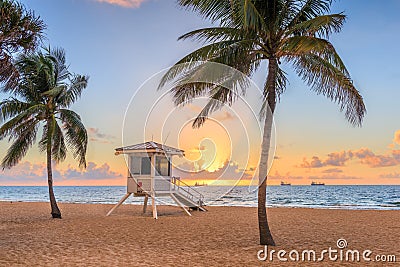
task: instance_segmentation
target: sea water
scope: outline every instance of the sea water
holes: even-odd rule
[[[391,209],[400,210],[400,185],[375,185],[371,186],[363,185],[327,185],[325,186],[269,186],[267,189],[267,206],[272,207],[297,207],[320,208],[353,209],[377,209],[382,210]],[[126,192],[126,187],[122,186],[61,186],[54,188],[55,194],[58,201],[68,203],[92,203],[115,204]],[[224,186],[202,186],[194,188],[205,196],[205,204],[213,206],[238,206],[257,207],[257,188],[245,186],[228,187]],[[44,186],[0,186],[0,201],[48,202],[48,189]],[[133,204],[143,204],[143,198],[137,197],[131,197],[125,202]],[[163,204],[174,204],[172,199],[163,197],[156,200]]]

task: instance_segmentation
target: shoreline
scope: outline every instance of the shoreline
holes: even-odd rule
[[[383,206],[380,208],[350,208],[353,207],[358,207],[356,206],[351,206],[347,205],[339,206],[269,206],[267,203],[267,209],[281,209],[279,208],[288,209],[306,209],[329,210],[337,210],[360,211],[400,211],[400,207],[387,206]],[[67,202],[57,201],[57,204],[71,204],[94,205],[109,205],[114,206],[118,201],[111,203],[107,203],[97,202],[98,203],[90,202]],[[0,204],[3,203],[45,203],[49,204],[49,201],[35,201],[13,200],[4,200],[0,199]],[[257,208],[257,206],[241,205],[206,205],[206,207],[217,207],[224,208],[224,207],[228,208],[232,207],[233,208]],[[143,206],[143,203],[133,202],[131,203],[124,203],[121,205]],[[174,207],[179,208],[176,204],[163,204],[157,204],[157,206],[163,206]]]
[[[82,204],[60,203],[63,219],[51,219],[49,202],[0,202],[0,265],[23,265],[54,266],[54,263],[71,266],[116,266],[177,266],[256,266],[264,265],[283,266],[292,266],[287,262],[280,262],[276,259],[272,262],[260,262],[257,258],[257,252],[265,247],[258,245],[257,209],[252,207],[221,207],[207,206],[208,212],[193,211],[190,218],[179,207],[157,205],[159,220],[153,220],[150,208],[146,214],[142,214],[142,207],[138,205],[123,205],[109,217],[105,216],[113,204]],[[394,254],[400,262],[400,250],[398,243],[400,236],[400,212],[396,210],[343,210],[296,208],[268,208],[268,219],[277,246],[270,249],[288,251],[310,249],[320,251],[329,247],[335,248],[337,240],[346,239],[349,249],[370,250],[375,254]],[[326,259],[317,266],[325,266],[370,265],[364,262],[334,262]],[[304,262],[304,267],[314,263]]]
[[[322,186],[328,187],[326,186],[400,186],[400,184],[326,184]],[[54,185],[54,187],[126,187],[126,183],[121,185]],[[42,185],[0,185],[0,187],[48,187],[47,183]],[[257,187],[257,185],[208,185],[206,186],[215,187]],[[310,184],[293,184],[288,187],[305,186],[313,186]],[[278,184],[275,184],[271,185],[267,185],[267,187],[280,187],[283,185]],[[194,187],[196,186],[191,186]],[[201,187],[203,186],[198,186]]]

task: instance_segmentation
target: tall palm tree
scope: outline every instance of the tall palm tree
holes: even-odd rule
[[[80,97],[83,90],[88,84],[88,76],[77,75],[69,72],[65,57],[65,51],[61,49],[48,49],[43,52],[38,52],[20,56],[15,64],[20,76],[17,86],[3,88],[15,96],[0,102],[0,120],[6,121],[0,126],[0,140],[7,138],[12,142],[1,163],[2,169],[14,167],[26,154],[28,150],[35,142],[40,126],[43,130],[38,144],[41,152],[45,152],[47,157],[47,166],[48,184],[52,218],[61,218],[61,213],[57,205],[53,189],[52,161],[61,162],[66,158],[67,146],[78,161],[80,167],[86,167],[87,133],[79,115],[68,108]]]
[[[14,85],[18,78],[18,73],[12,63],[12,60],[16,53],[23,51],[25,52],[34,50],[42,37],[45,25],[38,15],[37,17],[33,11],[27,9],[21,4],[13,0],[0,0],[0,82],[7,82]]]
[[[187,55],[165,74],[160,84],[162,87],[166,82],[175,80],[179,81],[172,91],[176,105],[184,105],[197,96],[208,96],[210,100],[193,123],[193,127],[201,126],[210,113],[220,108],[223,103],[231,104],[236,99],[235,95],[224,87],[203,83],[190,83],[188,77],[199,74],[204,70],[199,62],[217,62],[233,67],[249,76],[256,72],[264,61],[268,62],[267,76],[264,84],[262,114],[268,107],[273,115],[280,96],[286,88],[287,78],[281,63],[293,67],[298,76],[318,94],[322,94],[338,104],[350,123],[357,126],[361,124],[366,111],[362,97],[353,84],[348,71],[329,39],[330,34],[341,30],[346,17],[343,13],[329,14],[332,0],[177,0],[182,7],[195,12],[219,25],[214,27],[199,29],[185,34],[178,39],[191,39],[202,42],[204,46]],[[265,122],[259,170],[258,205],[258,214],[260,238],[260,245],[275,245],[268,224],[266,209],[267,160],[271,134],[272,116],[265,116]],[[233,77],[223,77],[228,80]]]

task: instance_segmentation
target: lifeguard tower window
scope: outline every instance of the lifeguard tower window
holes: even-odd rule
[[[156,171],[156,175],[161,176],[170,176],[170,163],[166,156],[156,156],[155,167]]]
[[[131,160],[131,174],[134,175],[150,175],[151,173],[151,158],[149,157],[132,157]]]

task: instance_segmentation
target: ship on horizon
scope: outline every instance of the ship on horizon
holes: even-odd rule
[[[194,184],[195,187],[200,186],[206,186],[209,185],[203,182],[202,184],[201,184],[197,182]]]
[[[326,183],[320,182],[314,182],[314,181],[310,184],[313,186],[324,186],[325,184]]]

